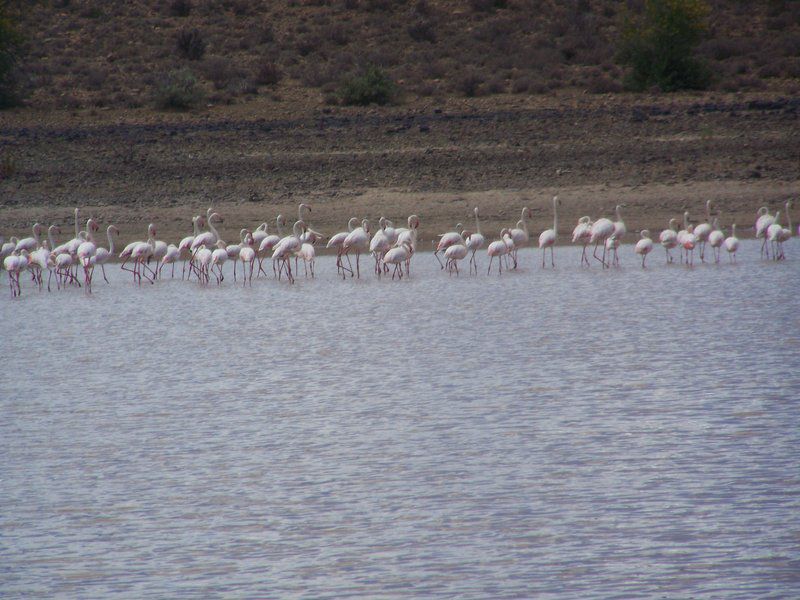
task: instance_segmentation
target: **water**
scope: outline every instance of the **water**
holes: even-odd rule
[[[251,288],[168,281],[138,289],[114,265],[91,297],[78,290],[48,294],[24,286],[22,300],[0,297],[0,331],[4,361],[0,382],[0,594],[4,597],[411,597],[797,597],[800,593],[800,263],[791,244],[784,264],[759,262],[757,245],[745,241],[738,265],[665,267],[657,251],[642,272],[629,246],[622,248],[622,270],[580,270],[575,249],[557,249],[558,270],[541,271],[531,250],[524,253],[525,270],[497,277],[447,277],[429,254],[416,257],[411,280],[338,281],[331,257],[318,259],[318,279],[291,286],[261,279]]]

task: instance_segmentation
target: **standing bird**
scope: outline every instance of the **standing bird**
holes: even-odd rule
[[[213,272],[219,286],[224,279],[222,271],[222,267],[228,258],[227,246],[223,240],[218,240],[216,246],[218,247],[212,251],[210,266],[211,271]]]
[[[545,262],[546,250],[548,247],[551,251],[551,265],[554,269],[554,248],[557,238],[557,227],[558,223],[557,216],[558,196],[553,196],[553,209],[554,213],[553,228],[545,230],[540,234],[538,243],[539,247],[542,251],[542,268],[545,268]]]
[[[19,254],[22,250],[26,250],[29,253],[40,246],[40,238],[42,231],[42,225],[37,222],[32,227],[33,237],[24,238],[18,241],[15,247],[15,251]]]
[[[724,246],[729,255],[730,262],[736,262],[736,253],[739,247],[739,240],[736,236],[736,225],[735,222],[732,226],[732,232],[731,236],[726,239],[724,243]]]
[[[594,244],[594,248],[593,257],[597,260],[601,262],[604,268],[609,266],[606,262],[606,246],[605,242],[614,234],[615,230],[613,222],[609,219],[605,218],[600,218],[592,224],[590,231],[590,244]],[[603,254],[602,258],[597,256],[598,245],[603,244]]]
[[[645,264],[646,256],[653,250],[653,244],[649,230],[641,230],[640,235],[641,239],[637,243],[634,249],[635,253],[642,256],[642,268],[645,268]]]
[[[244,237],[242,247],[240,251],[239,258],[243,264],[243,287],[248,281],[250,286],[252,286],[252,278],[256,257],[256,252],[254,248],[254,241],[251,233],[247,231]],[[249,273],[246,268],[249,267]]]
[[[659,239],[660,243],[665,250],[667,264],[672,263],[673,259],[670,250],[678,246],[677,225],[677,219],[673,218],[669,222],[669,227],[661,232]]]
[[[408,242],[410,250],[407,254],[406,263],[406,274],[410,276],[410,263],[411,259],[416,252],[420,219],[416,214],[411,214],[407,220],[408,228],[396,228],[397,239],[394,245],[398,247]]]
[[[285,223],[284,217],[279,214],[276,219],[276,223],[278,234],[269,234],[261,240],[257,246],[255,243],[255,238],[253,238],[253,245],[256,252],[256,256],[258,260],[258,267],[257,278],[262,272],[267,277],[267,273],[263,270],[262,264],[265,257],[274,251],[274,249],[283,237],[282,232],[282,227]],[[277,278],[277,272],[273,273]]]
[[[706,222],[698,225],[694,228],[694,232],[699,248],[701,262],[705,262],[704,259],[705,247],[712,229],[711,218],[711,200],[706,201]]]
[[[784,228],[780,224],[780,211],[777,211],[772,222],[767,229],[766,234],[766,238],[773,250],[773,259],[777,261],[780,259],[780,238]],[[766,256],[770,256],[768,252]]]
[[[485,243],[485,239],[480,230],[479,215],[479,210],[477,206],[474,209],[476,231],[470,234],[466,240],[466,244],[467,250],[471,252],[470,263],[470,275],[474,267],[476,276],[478,271],[477,262],[475,256],[477,251],[483,247]]]
[[[445,250],[446,268],[449,274],[451,275],[454,270],[457,276],[459,274],[457,261],[462,260],[466,257],[468,251],[466,245],[460,244],[455,244],[450,246]]]
[[[87,234],[87,240],[80,244],[77,251],[77,256],[80,264],[84,270],[84,283],[86,292],[91,294],[91,287],[93,271],[91,260],[96,253],[97,247],[94,237],[94,232],[99,230],[99,226],[94,219],[90,218],[87,222],[86,228]]]
[[[517,266],[517,254],[519,249],[527,244],[529,240],[529,232],[527,223],[527,219],[531,217],[531,210],[527,207],[523,207],[521,214],[521,219],[517,222],[515,227],[509,231],[509,234],[514,243],[511,254],[515,269]]]
[[[344,277],[345,268],[341,260],[343,251],[343,245],[346,238],[356,227],[358,223],[358,219],[356,217],[352,217],[348,222],[348,229],[349,230],[337,233],[330,238],[325,248],[335,248],[337,252],[337,258],[336,263],[337,269],[337,273],[341,273]],[[352,267],[349,270],[352,276]]]
[[[688,253],[684,244],[684,240],[689,233],[691,227],[689,224],[689,218],[690,216],[688,211],[685,211],[683,217],[683,229],[679,230],[677,234],[677,241],[680,248],[680,255],[681,263],[685,262],[684,261],[684,254],[685,252],[688,261]],[[694,247],[694,241],[692,241],[692,250]]]
[[[721,254],[721,248],[724,242],[725,237],[723,232],[719,228],[719,221],[718,217],[715,217],[713,222],[712,229],[708,237],[708,243],[711,247],[714,255],[716,265],[720,262]]]
[[[620,241],[615,231],[605,242],[605,249],[608,254],[610,258],[609,262],[614,266],[619,266],[618,249],[620,245]]]
[[[107,228],[108,249],[101,247],[97,247],[92,262],[92,266],[100,265],[104,280],[109,283],[104,270],[104,265],[115,252],[114,241],[112,235],[113,232],[119,235],[119,231],[117,227],[113,225],[109,225]]]
[[[441,235],[438,243],[434,252],[435,257],[443,270],[445,266],[439,258],[438,253],[446,250],[450,246],[454,244],[459,244],[464,245],[464,240],[461,234],[463,230],[463,224],[457,223],[455,231],[448,232]]]
[[[205,217],[201,215],[197,215],[192,218],[193,230],[193,235],[184,237],[180,242],[177,247],[179,251],[179,257],[185,251],[190,257],[192,252],[191,247],[194,240],[201,232],[200,227],[205,226]],[[190,277],[193,267],[191,261],[185,261],[183,265],[182,275],[182,279],[184,278],[187,265],[190,267]]]
[[[769,259],[769,248],[767,245],[767,239],[766,234],[769,226],[773,224],[775,220],[775,217],[769,214],[767,207],[763,206],[758,209],[755,227],[757,239],[763,239],[761,249],[761,258],[763,259],[766,249],[766,255]]]
[[[395,265],[392,274],[393,281],[396,274],[400,280],[403,276],[403,263],[407,264],[412,253],[411,242],[407,240],[392,248],[383,256],[383,261],[384,265],[388,264]]]
[[[779,251],[779,254],[776,260],[780,260],[785,259],[783,244],[791,238],[793,233],[790,211],[792,204],[791,200],[788,200],[785,205],[788,227],[782,229],[777,235],[777,243]]]
[[[389,238],[385,233],[386,221],[385,217],[380,217],[379,222],[379,227],[373,236],[370,242],[369,249],[375,260],[375,273],[380,276],[384,268],[382,261],[384,254],[390,249],[391,245]]]
[[[686,253],[686,261],[688,266],[693,267],[693,256],[697,241],[693,231],[694,229],[694,225],[688,225],[681,239],[680,243],[683,249]]]
[[[349,258],[349,254],[352,249],[356,254],[356,269],[357,277],[360,278],[360,268],[359,261],[361,252],[367,252],[369,248],[369,223],[367,219],[363,219],[361,227],[358,227],[348,234],[342,245],[343,254]],[[343,272],[343,278],[345,277]]]
[[[573,231],[572,238],[572,243],[577,244],[578,243],[582,245],[581,266],[586,264],[587,268],[590,264],[586,255],[586,250],[591,238],[591,218],[588,216],[582,216]]]
[[[165,265],[170,264],[172,265],[171,277],[174,278],[175,262],[180,259],[180,255],[181,253],[178,247],[171,243],[168,247],[167,252],[161,261],[161,264],[159,268],[159,274]]]
[[[509,253],[509,247],[507,244],[505,239],[508,234],[507,228],[500,231],[501,239],[490,243],[487,249],[487,253],[490,258],[487,273],[487,275],[490,274],[493,260],[496,256],[498,259],[498,265],[499,273],[502,274],[502,258]]]

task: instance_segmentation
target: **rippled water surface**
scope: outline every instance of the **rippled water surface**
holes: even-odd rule
[[[542,271],[532,250],[525,252],[521,272],[489,277],[447,277],[428,254],[417,255],[410,280],[338,280],[330,256],[318,260],[318,278],[291,286],[262,279],[244,290],[226,279],[222,288],[169,280],[138,289],[114,265],[89,298],[80,290],[38,294],[24,278],[22,299],[11,301],[4,274],[0,306],[3,365],[0,381],[0,596],[127,597],[549,597],[799,597],[800,583],[800,244],[787,248],[791,259],[781,264],[759,262],[757,245],[747,242],[736,266],[665,267],[658,251],[643,272],[627,246],[622,249],[623,269],[580,269],[574,248],[557,249],[558,270]]]

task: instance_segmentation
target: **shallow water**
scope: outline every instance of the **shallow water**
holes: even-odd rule
[[[291,286],[261,279],[249,288],[166,281],[138,289],[114,265],[108,269],[112,285],[96,280],[95,291],[35,292],[23,277],[23,297],[10,300],[5,274],[0,279],[0,331],[4,361],[0,384],[0,595],[86,597],[258,596],[375,597],[797,597],[800,591],[800,262],[794,240],[785,263],[759,262],[756,244],[744,241],[739,265],[664,266],[657,250],[643,272],[628,246],[621,249],[623,269],[580,269],[574,248],[557,248],[557,271],[540,270],[538,254],[526,250],[520,272],[488,277],[447,277],[428,253],[416,256],[411,280],[337,280],[332,257],[318,259],[318,278]]]

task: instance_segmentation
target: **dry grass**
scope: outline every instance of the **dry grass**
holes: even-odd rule
[[[135,0],[111,3],[95,0],[30,3],[18,1],[21,26],[28,39],[24,70],[29,74],[27,104],[34,107],[141,106],[147,103],[157,76],[188,66],[198,72],[211,101],[245,102],[266,85],[270,94],[280,94],[283,87],[305,87],[321,106],[341,80],[371,63],[385,69],[402,87],[406,101],[442,93],[455,96],[475,96],[499,94],[539,94],[565,87],[593,93],[613,93],[620,90],[621,71],[605,67],[612,62],[622,3],[611,0],[470,0],[420,0],[412,3],[393,0],[280,0],[257,3],[240,0]],[[711,0],[710,36],[699,49],[718,75],[713,87],[726,91],[766,88],[783,89],[800,75],[800,3],[787,0],[754,3],[737,0]]]

